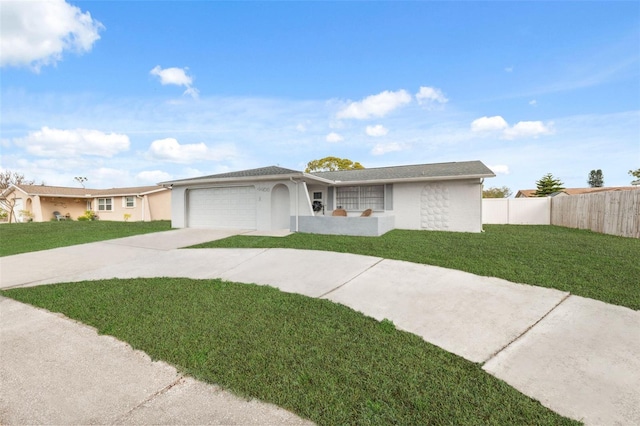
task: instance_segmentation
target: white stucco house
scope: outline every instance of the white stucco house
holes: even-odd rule
[[[392,229],[433,230],[468,232],[480,232],[482,228],[482,184],[484,179],[496,175],[480,161],[469,161],[374,168],[342,171],[307,173],[275,166],[158,183],[171,188],[172,226],[178,228],[226,228],[266,230],[288,229],[295,232],[372,236],[382,235]],[[346,218],[332,215],[336,209],[347,210]],[[368,217],[360,217],[367,208],[374,212]]]

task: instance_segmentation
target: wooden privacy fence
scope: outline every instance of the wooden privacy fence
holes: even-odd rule
[[[610,191],[600,193],[553,197],[551,205],[551,224],[560,226],[583,229],[589,229],[596,232],[627,237],[640,238],[640,189],[636,190]]]

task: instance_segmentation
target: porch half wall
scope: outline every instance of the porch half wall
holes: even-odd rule
[[[300,216],[298,219],[298,232],[318,234],[333,235],[366,236],[380,236],[395,228],[395,216],[349,217],[319,216]],[[295,217],[291,217],[291,229],[295,231]]]

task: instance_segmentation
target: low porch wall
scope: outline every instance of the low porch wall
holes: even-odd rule
[[[298,219],[298,232],[333,235],[366,236],[380,236],[395,228],[395,216],[355,217],[312,216],[300,216]],[[291,216],[291,230],[296,231],[296,216]]]

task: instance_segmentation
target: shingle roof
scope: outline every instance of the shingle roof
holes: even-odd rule
[[[310,174],[335,181],[340,181],[344,182],[353,181],[400,180],[403,179],[413,179],[479,177],[494,177],[495,175],[489,168],[479,161],[469,161],[465,162],[457,162],[411,165],[351,170],[326,172],[315,172]]]
[[[296,175],[304,179],[318,180],[326,183],[378,181],[414,180],[455,179],[492,177],[496,175],[480,161],[470,161],[466,162],[457,162],[400,166],[350,170],[341,171],[305,173],[277,166],[272,166],[247,170],[212,175],[186,179],[162,182],[161,185],[186,184],[201,183],[222,180],[251,180],[251,178],[267,178],[280,175]]]
[[[206,176],[200,177],[196,179],[210,179],[229,178],[250,177],[267,176],[285,174],[302,174],[302,172],[295,170],[284,168],[277,166],[270,166],[266,167],[252,169],[240,171],[217,174]]]
[[[158,185],[149,186],[122,188],[100,189],[78,188],[41,185],[14,185],[29,195],[52,196],[69,197],[90,198],[98,196],[117,195],[140,195],[166,189]]]
[[[191,178],[181,179],[158,183],[161,185],[188,184],[217,181],[222,181],[226,182],[235,180],[242,181],[246,181],[252,178],[268,179],[272,176],[283,176],[287,175],[293,177],[297,177],[301,178],[305,176],[303,172],[276,166],[265,167],[238,171]]]

